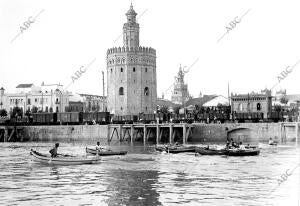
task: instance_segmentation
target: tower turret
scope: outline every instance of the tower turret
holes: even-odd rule
[[[134,48],[139,47],[139,25],[140,24],[136,23],[136,17],[137,13],[134,11],[133,6],[131,3],[130,8],[126,14],[127,18],[127,22],[125,24],[124,22],[123,31],[123,41],[124,47],[129,47],[129,48],[133,47]]]

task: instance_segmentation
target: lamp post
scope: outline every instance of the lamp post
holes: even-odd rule
[[[3,101],[2,103],[2,98],[4,94],[5,89],[2,87],[0,89],[1,100],[0,105],[1,110],[2,109]]]

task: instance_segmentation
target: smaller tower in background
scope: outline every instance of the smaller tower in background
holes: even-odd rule
[[[176,77],[175,78],[174,89],[172,94],[171,101],[176,104],[179,104],[184,105],[186,101],[187,101],[191,98],[190,97],[188,90],[188,85],[184,83],[184,78],[185,74],[189,71],[185,71],[183,67],[180,65],[178,73]]]

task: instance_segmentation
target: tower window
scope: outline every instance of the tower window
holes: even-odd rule
[[[144,95],[147,96],[149,96],[149,88],[147,87],[145,87],[144,91]]]
[[[123,68],[121,66],[121,72],[123,72]]]
[[[133,72],[135,72],[135,67],[133,67]]]
[[[145,68],[145,72],[147,72],[147,68]]]
[[[257,103],[257,111],[260,111],[261,109],[261,104],[259,103]]]
[[[121,87],[119,89],[119,95],[124,95],[124,89],[125,88]]]

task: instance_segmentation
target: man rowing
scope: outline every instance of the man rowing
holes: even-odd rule
[[[97,150],[99,151],[104,149],[105,148],[101,147],[100,142],[97,142],[96,149]]]
[[[52,158],[57,157],[58,153],[57,153],[59,145],[59,143],[55,143],[55,146],[48,152],[50,153]]]

